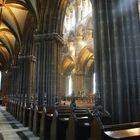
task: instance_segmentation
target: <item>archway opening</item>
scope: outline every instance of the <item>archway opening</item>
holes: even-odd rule
[[[64,23],[63,33],[64,35],[65,45],[63,53],[62,70],[62,74],[63,76],[62,81],[63,89],[62,96],[66,98],[69,98],[74,91],[78,104],[81,105],[80,102],[84,106],[87,104],[93,106],[94,102],[96,89],[95,86],[96,84],[94,68],[94,38],[93,34],[94,30],[93,27],[92,6],[90,0],[79,0],[81,1],[73,0],[68,6],[66,10],[66,13]],[[68,57],[72,59],[70,63],[70,59],[66,59],[66,56],[70,56]]]

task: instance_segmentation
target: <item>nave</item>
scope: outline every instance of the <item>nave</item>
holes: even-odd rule
[[[134,140],[134,138],[139,140],[140,136],[140,29],[140,0],[50,0],[0,0],[0,78],[0,101],[2,100],[3,104],[7,105],[6,110],[24,125],[24,126],[12,128],[11,123],[15,126],[20,124],[9,121],[10,130],[6,130],[7,134],[2,128],[2,139],[7,140],[8,134],[14,131],[15,135],[14,139],[21,137],[26,140],[30,136],[25,135],[25,131],[32,130],[29,134],[39,137],[39,140],[109,140],[108,135],[113,139],[128,139]],[[106,124],[101,118],[105,110],[110,114],[111,122]],[[2,109],[2,120],[8,114]],[[94,107],[99,107],[98,110],[93,110]],[[79,113],[79,107],[83,109]],[[89,106],[91,110],[87,109]],[[60,138],[61,135],[64,139]]]
[[[30,129],[27,127],[25,127],[18,121],[9,113],[5,110],[6,108],[2,106],[0,106],[0,140],[39,140],[39,138],[34,136],[32,132],[28,130]]]
[[[32,131],[35,136],[39,136],[39,140],[117,140],[115,139],[122,140],[139,140],[140,136],[140,122],[134,122],[118,124],[112,124],[112,119],[109,113],[105,110],[104,110],[102,106],[98,106],[91,108],[87,108],[77,107],[75,106],[74,97],[71,101],[70,108],[65,106],[55,106],[55,108],[51,108],[44,106],[41,112],[41,108],[36,107],[32,108],[23,107],[19,105],[17,105],[13,102],[8,102],[6,111],[7,110],[18,120],[23,123],[24,126],[28,127]],[[23,136],[23,140],[25,140],[28,136],[23,135],[24,131],[23,129],[19,136]]]

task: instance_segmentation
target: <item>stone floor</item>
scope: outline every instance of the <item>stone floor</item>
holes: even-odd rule
[[[18,121],[9,113],[5,110],[5,107],[0,106],[0,140],[39,140],[39,138],[34,136],[32,132],[30,131],[29,131],[28,127],[25,127]]]

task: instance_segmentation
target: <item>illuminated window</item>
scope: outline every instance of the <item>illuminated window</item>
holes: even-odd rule
[[[73,90],[72,85],[72,78],[73,77],[69,76],[69,84],[68,91],[68,95],[71,96],[72,92],[72,88]]]
[[[97,93],[96,92],[96,76],[94,72],[93,77],[93,94]]]
[[[71,4],[67,7],[66,14],[64,24],[64,33],[67,32],[72,31],[70,30],[75,30],[76,26],[89,15],[92,15],[92,6],[90,0],[74,0],[74,1],[70,3]]]
[[[63,38],[64,36],[66,51],[62,54],[65,56],[69,56],[72,58],[74,63],[73,66],[69,65],[68,66],[69,69],[73,69],[71,73],[67,74],[65,78],[66,82],[64,83],[65,85],[65,95],[67,96],[71,96],[73,89],[77,95],[79,91],[83,91],[88,95],[92,93],[96,93],[95,84],[95,75],[92,68],[90,69],[90,66],[86,65],[90,60],[90,59],[91,58],[86,55],[82,55],[84,57],[81,57],[81,50],[84,48],[90,48],[90,51],[91,49],[93,54],[94,50],[93,52],[94,47],[93,26],[92,7],[91,2],[90,0],[72,0],[68,6],[66,10],[64,22],[63,33]],[[94,62],[92,60],[93,63],[88,63],[93,67]],[[87,81],[86,83],[86,79],[91,79]],[[82,66],[85,64],[85,67]]]

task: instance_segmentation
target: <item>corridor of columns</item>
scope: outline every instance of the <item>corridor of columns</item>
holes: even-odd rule
[[[5,123],[0,123],[1,133],[5,140],[7,140],[12,131],[13,139],[26,139],[55,140],[62,136],[60,140],[69,139],[77,133],[75,140],[83,139],[83,140],[95,138],[92,134],[92,129],[96,128],[94,120],[97,116],[105,123],[112,125],[137,122],[139,127],[140,117],[140,28],[140,0],[50,0],[0,0],[0,105],[0,121]],[[78,132],[73,130],[77,124],[77,120],[83,120],[83,127]],[[58,131],[61,126],[64,133],[61,135]],[[84,132],[84,136],[79,136],[78,134]],[[60,127],[56,127],[59,119]],[[73,134],[69,137],[69,131]]]

